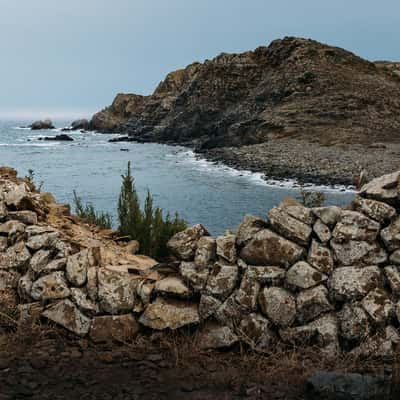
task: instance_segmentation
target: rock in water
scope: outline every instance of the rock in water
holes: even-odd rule
[[[31,129],[34,130],[41,130],[50,129],[54,129],[54,126],[51,120],[47,119],[45,120],[40,120],[33,122],[30,126]]]

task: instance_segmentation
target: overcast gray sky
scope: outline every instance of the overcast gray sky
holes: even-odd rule
[[[366,58],[400,60],[400,0],[160,0],[0,0],[0,115],[23,114],[31,116],[43,115],[54,116],[64,113],[71,117],[88,114],[110,103],[117,92],[151,93],[166,73],[195,61],[211,58],[221,52],[239,52],[266,45],[273,39],[289,35],[307,37],[346,48]]]

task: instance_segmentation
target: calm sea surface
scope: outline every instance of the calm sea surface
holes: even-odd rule
[[[172,212],[178,211],[190,224],[201,222],[214,234],[218,234],[239,224],[244,215],[249,213],[263,217],[269,209],[276,205],[286,196],[298,196],[298,188],[291,187],[286,183],[272,185],[265,182],[260,175],[236,170],[197,159],[191,151],[186,148],[155,144],[117,143],[107,143],[113,135],[94,133],[65,132],[74,138],[74,142],[44,142],[37,139],[42,136],[53,136],[60,133],[56,130],[34,132],[16,127],[28,124],[28,121],[0,121],[0,165],[7,165],[16,168],[21,176],[25,176],[29,168],[34,170],[37,182],[44,182],[42,190],[53,192],[59,202],[71,203],[74,189],[86,201],[91,202],[99,209],[110,212],[115,216],[116,205],[120,187],[120,176],[125,171],[128,161],[132,162],[136,185],[140,198],[144,199],[147,189],[153,193],[155,204]],[[327,204],[347,204],[355,194],[338,190],[326,190]],[[55,121],[56,127],[62,127],[68,124],[64,121]]]

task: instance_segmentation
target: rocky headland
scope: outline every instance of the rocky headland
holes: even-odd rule
[[[342,49],[310,40],[290,37],[274,41],[268,46],[240,54],[222,54],[203,63],[194,63],[183,69],[171,73],[161,82],[152,95],[119,94],[111,105],[93,116],[90,123],[91,129],[125,134],[128,140],[188,145],[207,158],[222,161],[230,165],[263,172],[269,177],[319,181],[318,176],[325,183],[338,183],[351,184],[363,169],[370,178],[398,170],[400,134],[400,63],[370,62]],[[307,154],[312,146],[314,159],[309,160]],[[380,155],[371,163],[376,154]]]

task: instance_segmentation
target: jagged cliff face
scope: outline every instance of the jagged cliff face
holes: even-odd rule
[[[169,74],[151,96],[138,98],[131,94],[129,112],[126,108],[123,113],[113,105],[104,112],[96,114],[92,122],[93,129],[105,130],[106,121],[111,121],[113,130],[128,133],[139,140],[197,144],[199,148],[210,148],[222,146],[235,146],[265,142],[276,137],[286,136],[307,138],[325,143],[335,140],[359,143],[378,141],[400,141],[400,78],[395,63],[373,63],[362,59],[347,51],[310,40],[295,38],[286,38],[272,42],[270,46],[239,54],[222,54],[210,61],[193,64],[184,69]]]

